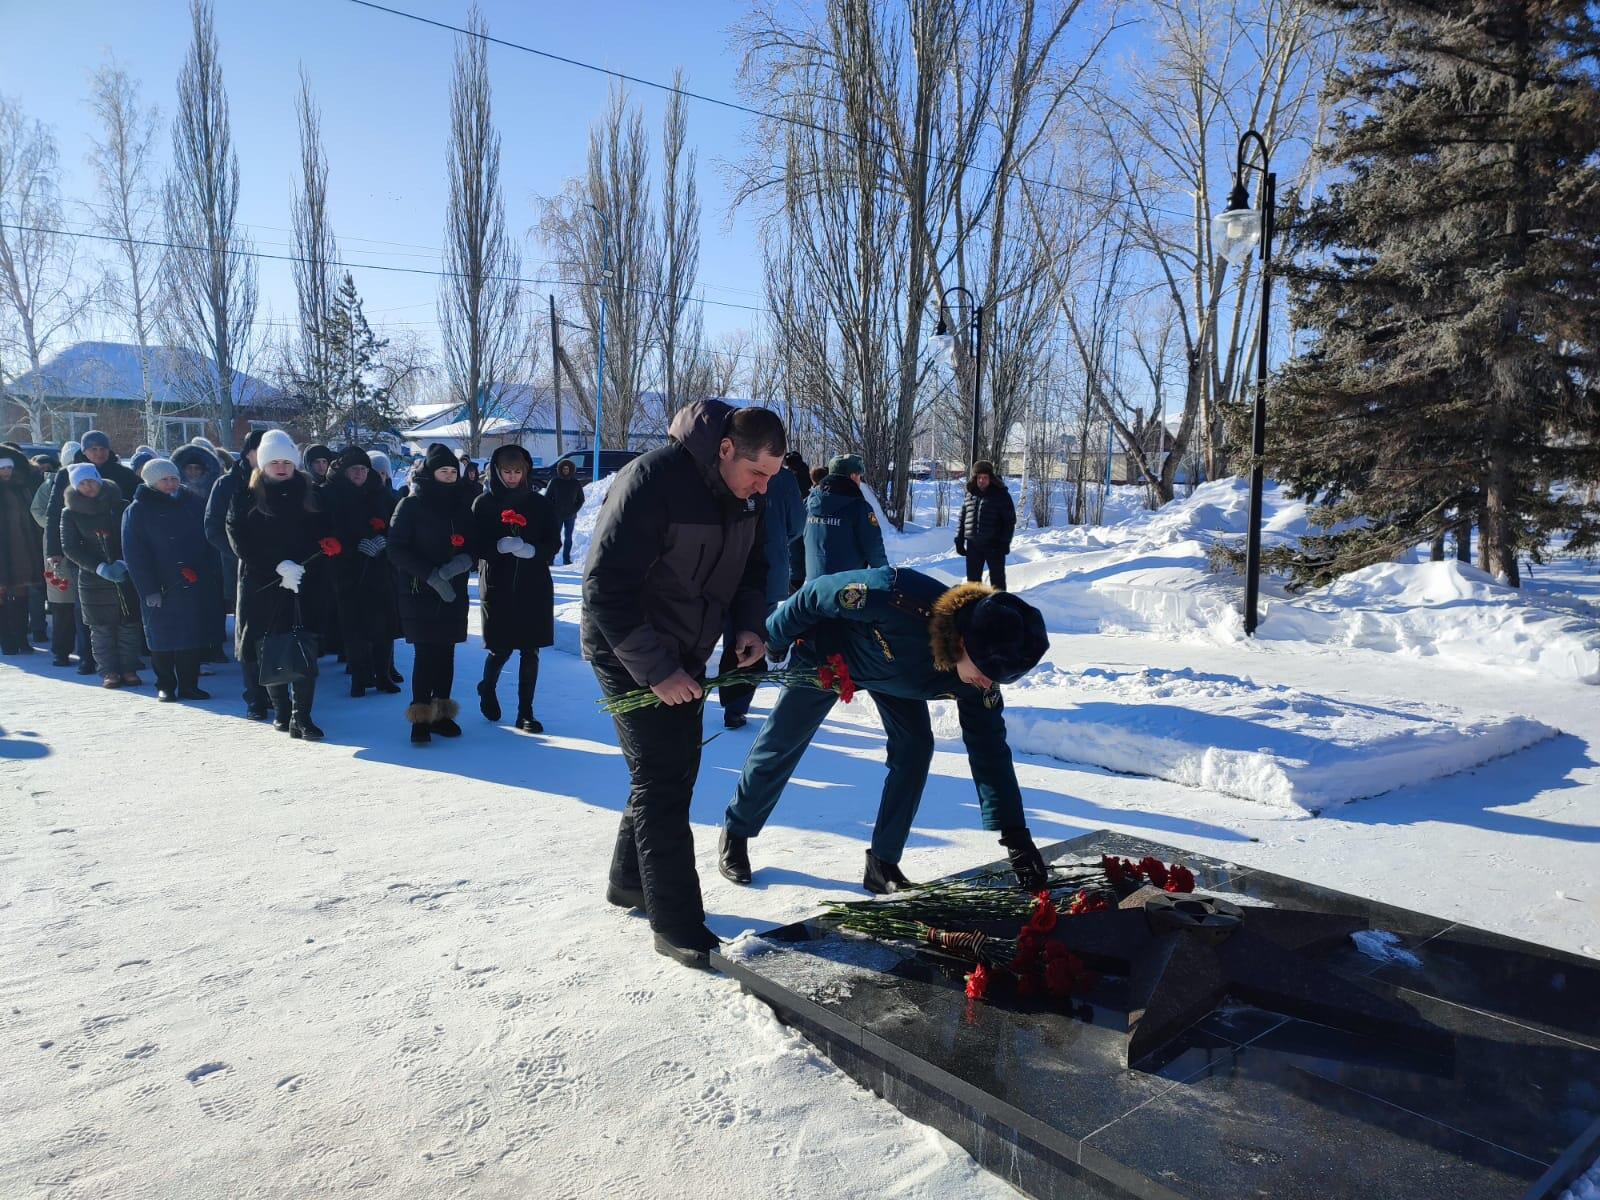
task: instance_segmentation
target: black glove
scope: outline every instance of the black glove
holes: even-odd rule
[[[1007,848],[1009,860],[1021,889],[1031,893],[1040,891],[1048,886],[1048,869],[1026,826],[1008,828],[1001,832],[1000,845]]]
[[[959,556],[965,557],[967,553],[967,549],[965,541],[958,537],[955,541],[955,547],[956,551]]]

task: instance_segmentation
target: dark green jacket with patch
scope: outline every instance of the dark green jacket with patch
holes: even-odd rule
[[[962,681],[954,668],[960,652],[954,614],[991,591],[984,584],[947,586],[934,578],[906,568],[883,567],[837,573],[811,580],[778,607],[767,620],[768,644],[776,652],[799,641],[794,658],[802,667],[815,667],[832,654],[842,654],[857,688],[909,699],[954,699],[972,772],[988,829],[1023,824],[1021,797],[1006,736],[1003,701],[998,686],[986,692]]]

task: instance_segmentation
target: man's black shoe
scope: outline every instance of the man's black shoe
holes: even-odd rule
[[[747,719],[744,715],[726,714],[723,723],[726,730],[735,730],[743,728],[747,723]]]
[[[1002,831],[999,841],[1007,850],[1010,863],[1014,871],[1020,888],[1031,893],[1038,892],[1048,886],[1048,869],[1027,828],[1023,827],[1011,827]]]
[[[608,902],[619,907],[630,909],[644,910],[646,906],[645,897],[642,887],[628,887],[608,882],[605,895]]]
[[[268,720],[270,715],[269,711],[265,706],[259,707],[248,707],[245,714],[247,719],[255,721],[264,721]]]
[[[724,827],[719,839],[719,873],[731,882],[741,886],[748,886],[752,879],[752,871],[748,855],[748,838],[730,834]]]
[[[868,892],[880,895],[894,893],[913,885],[900,870],[897,864],[885,862],[874,855],[869,849],[866,853],[866,866],[862,886]]]
[[[176,693],[167,689],[158,689],[156,695],[157,701],[165,703],[175,702],[178,699]]]
[[[709,952],[720,945],[720,940],[703,926],[682,934],[674,933],[669,934],[658,930],[653,933],[654,948],[659,953],[689,967],[704,970],[710,970]]]

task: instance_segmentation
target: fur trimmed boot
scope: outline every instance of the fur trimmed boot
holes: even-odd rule
[[[405,717],[411,724],[411,732],[410,739],[413,744],[426,744],[431,741],[430,726],[434,713],[434,702],[425,701],[413,703],[405,709]]]
[[[432,701],[432,719],[429,726],[431,732],[447,737],[458,737],[463,733],[462,729],[455,719],[460,710],[459,703],[445,697]]]

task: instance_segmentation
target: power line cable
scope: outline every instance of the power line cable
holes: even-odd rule
[[[887,150],[902,151],[944,166],[963,166],[998,176],[1002,168],[963,164],[933,152],[897,147],[883,140],[838,130],[788,114],[778,113],[605,67],[566,55],[472,30],[368,0],[347,0],[352,4],[464,36],[479,38],[487,43],[530,54],[559,63],[761,119],[792,125],[831,137],[845,139]],[[1013,177],[1024,184],[1062,192],[1080,198],[1108,204],[1118,204],[1125,198],[1095,193],[1066,184],[1038,179],[1012,172]],[[1181,220],[1193,220],[1192,214],[1152,206],[1150,210]]]

